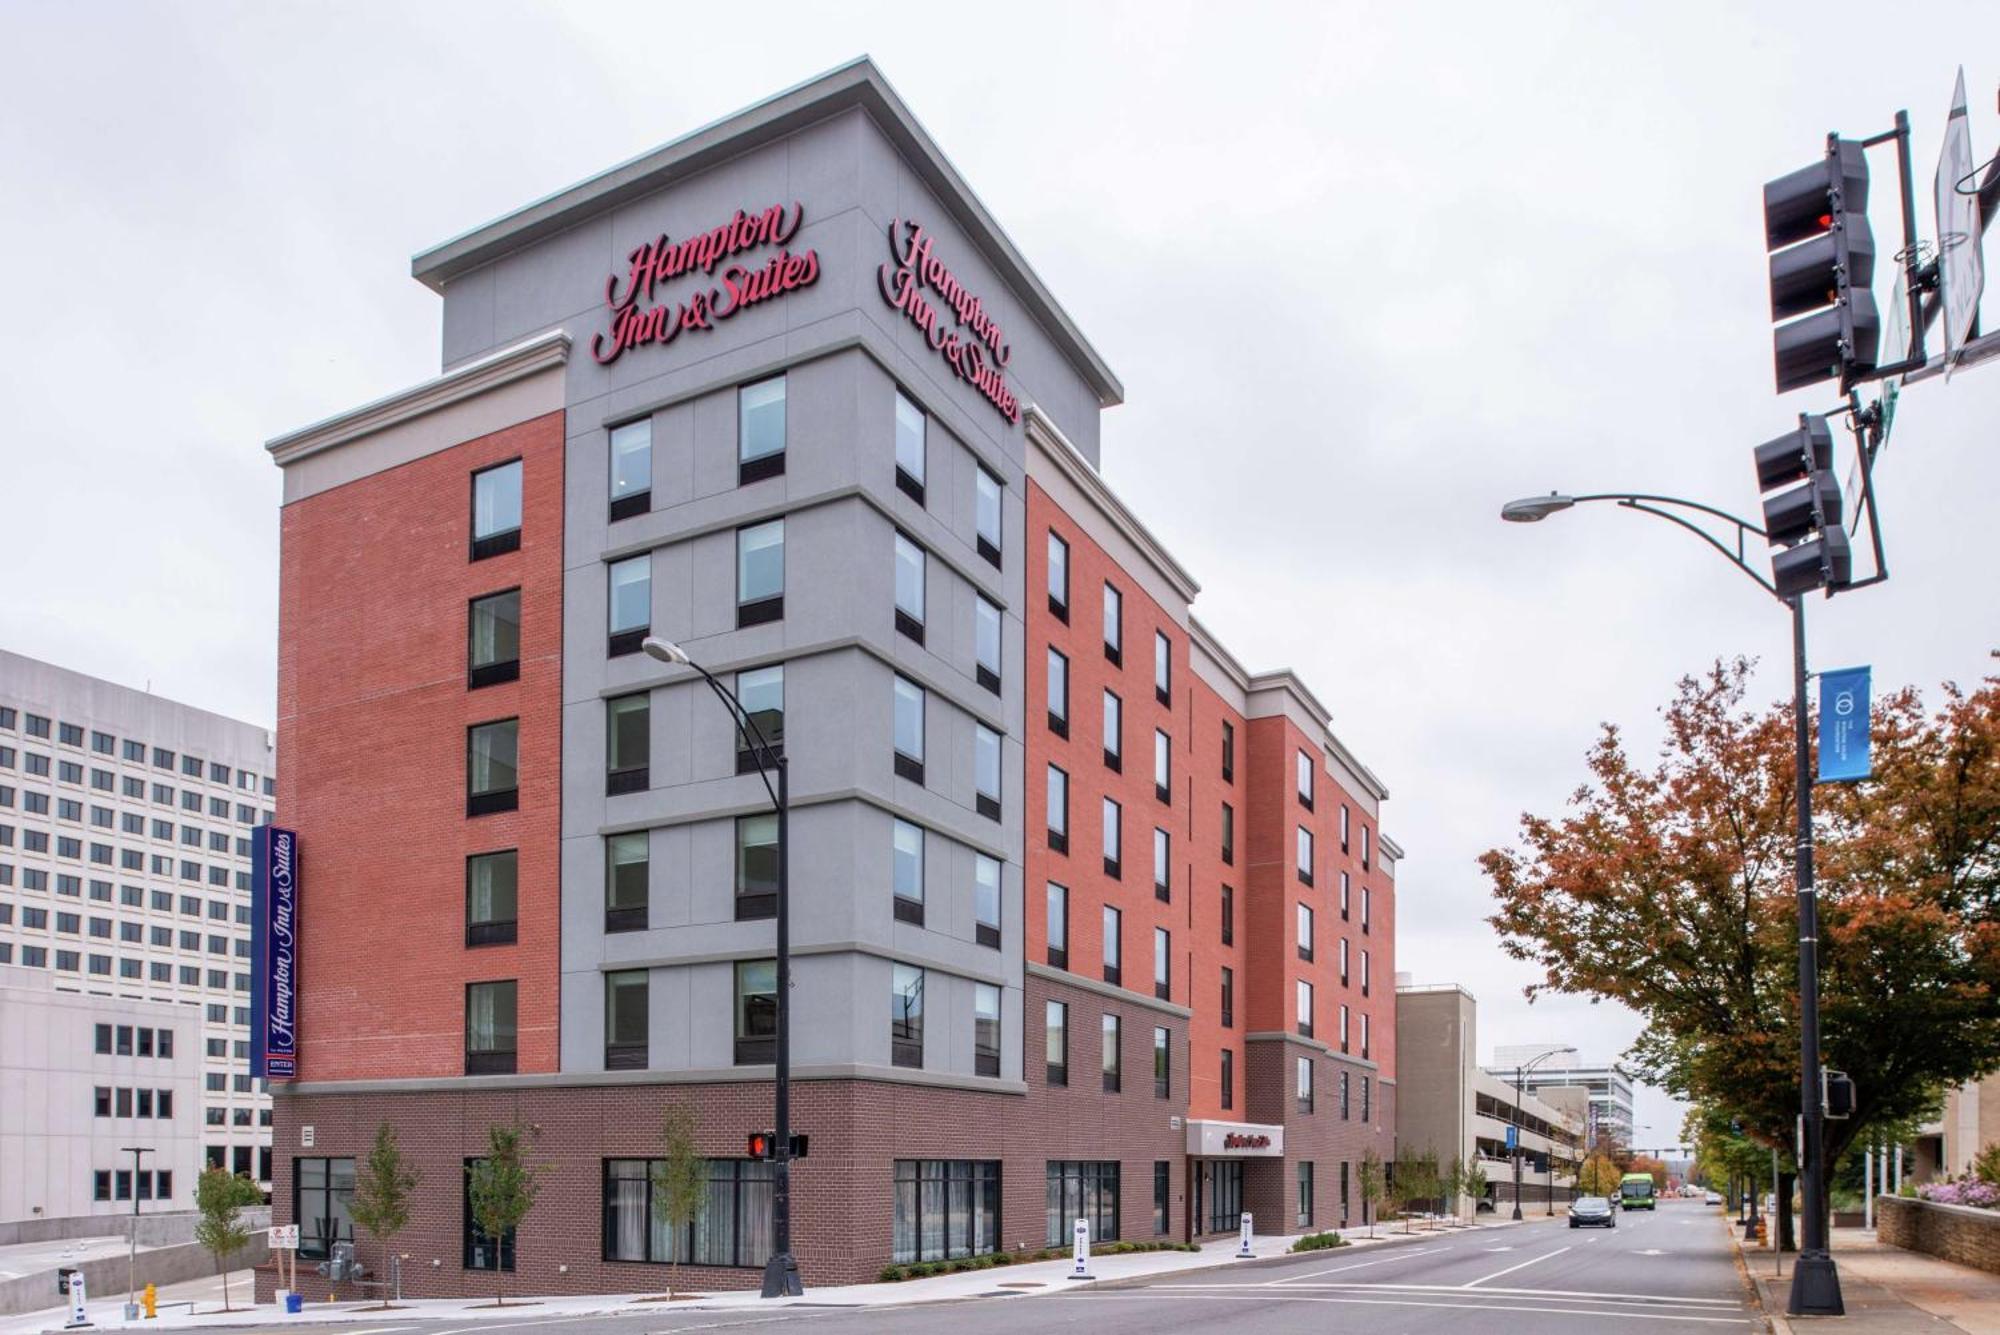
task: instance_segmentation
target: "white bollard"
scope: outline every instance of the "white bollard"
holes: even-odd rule
[[[1094,1279],[1088,1268],[1090,1250],[1090,1227],[1087,1219],[1080,1217],[1073,1222],[1073,1268],[1068,1278],[1074,1280],[1089,1280]]]
[[[1244,1212],[1240,1217],[1240,1237],[1239,1250],[1234,1259],[1252,1259],[1251,1240],[1253,1225],[1253,1215],[1249,1212]]]
[[[87,1311],[87,1287],[83,1271],[79,1268],[70,1277],[70,1289],[69,1293],[71,1304],[70,1320],[65,1324],[64,1329],[78,1329],[92,1326]]]
[[[1873,1230],[1873,1203],[1875,1192],[1875,1150],[1871,1145],[1864,1150],[1864,1187],[1863,1191],[1864,1213],[1864,1228]]]

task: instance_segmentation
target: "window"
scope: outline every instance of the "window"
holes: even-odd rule
[[[894,769],[898,776],[920,784],[924,782],[925,734],[925,694],[924,689],[898,674],[894,679]]]
[[[735,981],[735,1065],[771,1063],[775,1056],[777,993],[776,960],[758,960],[737,962]]]
[[[134,1028],[129,1025],[118,1025],[115,1030],[116,1042],[116,1055],[123,1056],[130,1056],[134,1054]]]
[[[141,1088],[136,1091],[136,1117],[151,1119],[154,1115],[154,1092],[150,1089]]]
[[[925,900],[924,833],[921,827],[897,818],[893,823],[892,879],[894,916],[896,920],[917,925],[923,925]]]
[[[1344,1053],[1349,1052],[1349,1007],[1343,1003],[1339,1008],[1339,1021],[1338,1038],[1340,1050]]]
[[[999,987],[991,984],[974,982],[974,1075],[996,1077],[1000,1075],[1001,1030],[1001,995]]]
[[[1234,1049],[1225,1048],[1220,1051],[1220,1105],[1223,1110],[1233,1109],[1234,1081],[1233,1077],[1234,1063]]]
[[[675,1231],[662,1222],[654,1207],[653,1180],[664,1160],[610,1159],[604,1163],[603,1257],[608,1261],[697,1264],[737,1268],[760,1268],[772,1252],[772,1206],[775,1170],[769,1162],[708,1159],[708,1185],[701,1213],[693,1228]]]
[[[1350,907],[1350,880],[1349,873],[1342,871],[1339,875],[1339,911],[1343,921],[1348,920]]]
[[[1339,835],[1341,850],[1344,854],[1349,851],[1350,831],[1350,815],[1349,808],[1344,804],[1340,807],[1339,820]]]
[[[1360,953],[1361,958],[1360,977],[1361,993],[1365,997],[1370,994],[1371,979],[1370,960],[1370,952],[1364,949]]]
[[[744,732],[760,737],[774,759],[784,753],[784,668],[782,663],[766,667],[738,672],[734,691],[748,721]],[[760,769],[757,754],[741,732],[738,738],[736,770],[738,774],[757,773]]]
[[[1314,1221],[1313,1191],[1314,1187],[1314,1163],[1309,1160],[1300,1160],[1296,1167],[1297,1193],[1297,1206],[1295,1225],[1300,1232],[1310,1229]]]
[[[785,471],[786,430],[786,379],[780,376],[739,388],[739,485],[779,475]]]
[[[1067,969],[1069,901],[1068,888],[1050,881],[1046,887],[1046,915],[1047,961],[1052,967]]]
[[[483,1160],[468,1157],[464,1162],[462,1197],[463,1224],[462,1243],[462,1267],[468,1270],[507,1272],[515,1270],[516,1230],[508,1228],[497,1241],[488,1235],[477,1225],[472,1212],[470,1187],[473,1168]]]
[[[1067,623],[1069,594],[1069,546],[1063,539],[1051,531],[1048,536],[1047,559],[1047,596],[1049,611],[1060,620]]]
[[[643,513],[651,508],[652,453],[651,422],[650,417],[612,428],[609,435],[610,497],[609,519],[615,521]]]
[[[998,568],[1002,563],[1002,549],[1003,518],[1002,514],[1003,482],[983,467],[976,467],[975,472],[975,520],[977,548],[981,556]]]
[[[1171,856],[1170,849],[1170,836],[1168,831],[1156,827],[1153,836],[1153,881],[1157,900],[1169,903],[1171,898],[1170,875]]]
[[[1122,847],[1122,809],[1119,803],[1107,797],[1102,800],[1101,825],[1104,872],[1117,879],[1121,875]]]
[[[644,930],[648,924],[650,855],[650,836],[646,830],[610,834],[605,840],[605,932]]]
[[[743,921],[775,917],[779,852],[777,816],[774,812],[737,817],[735,828],[736,853],[735,864],[736,920]]]
[[[1309,886],[1313,884],[1314,855],[1313,850],[1313,832],[1304,826],[1298,826],[1296,832],[1296,868],[1299,880],[1304,884]]]
[[[466,990],[466,1074],[511,1074],[516,1070],[517,1020],[517,983],[512,980],[468,984]]]
[[[1311,1113],[1313,1109],[1313,1089],[1314,1069],[1311,1057],[1301,1056],[1295,1059],[1296,1102],[1297,1110],[1302,1113]]]
[[[890,1031],[892,1065],[899,1067],[921,1069],[923,1065],[924,972],[919,966],[897,963],[892,965]]]
[[[1171,643],[1165,633],[1156,631],[1155,636],[1155,690],[1158,701],[1164,705],[1171,705]]]
[[[1046,826],[1048,846],[1052,852],[1067,853],[1068,817],[1068,773],[1057,766],[1051,765],[1047,768],[1046,787]]]
[[[1344,937],[1339,940],[1338,949],[1338,973],[1340,981],[1343,986],[1349,986],[1349,955],[1350,947],[1348,939]]]
[[[1341,1120],[1350,1120],[1350,1073],[1343,1068],[1339,1075],[1338,1093],[1339,1113]]]
[[[317,1158],[301,1157],[293,1159],[293,1219],[300,1227],[299,1256],[304,1259],[326,1259],[334,1242],[353,1242],[354,1234],[351,1210],[355,1178],[355,1161],[351,1158]]]
[[[1232,805],[1226,802],[1221,805],[1220,842],[1221,858],[1225,865],[1233,865],[1234,841],[1234,811]]]
[[[974,867],[974,915],[976,944],[997,949],[1001,943],[1001,893],[1002,867],[999,860],[982,853],[975,853],[973,857]]]
[[[648,972],[643,969],[609,972],[605,976],[605,1070],[644,1069],[648,1066]]]
[[[1234,977],[1232,966],[1221,966],[1220,1005],[1221,1023],[1224,1028],[1233,1027]]]
[[[1314,797],[1314,766],[1311,758],[1306,750],[1300,749],[1295,753],[1295,767],[1296,789],[1299,800],[1305,809],[1312,810]]]
[[[468,730],[468,817],[514,810],[518,807],[518,719],[510,719],[472,726]]]
[[[1153,972],[1155,996],[1164,1000],[1171,1000],[1171,939],[1169,929],[1156,927],[1154,931]]]
[[[1302,979],[1296,981],[1297,1032],[1304,1037],[1313,1037],[1314,1000],[1312,983]]]
[[[1000,608],[981,595],[974,595],[976,676],[979,685],[996,693],[1000,692],[1002,677],[1002,613]]]
[[[1371,856],[1371,838],[1369,828],[1364,825],[1360,832],[1360,841],[1361,845],[1360,860],[1362,869],[1366,871],[1370,868]]]
[[[466,861],[467,946],[512,943],[517,939],[517,851],[511,850],[470,856]]]
[[[1371,1122],[1371,1088],[1370,1077],[1364,1074],[1360,1076],[1361,1097],[1360,1102],[1360,1117],[1363,1122]]]
[[[899,530],[894,536],[894,621],[898,632],[920,644],[925,643],[927,555],[924,549]]]
[[[925,499],[926,461],[926,418],[922,410],[899,391],[895,397],[895,457],[897,486],[921,505]]]
[[[108,1170],[98,1170],[93,1173],[94,1182],[93,1199],[97,1201],[108,1201],[112,1199],[112,1173]]]
[[[1001,1249],[1000,1220],[1000,1161],[922,1160],[895,1160],[892,1259],[896,1263],[930,1261],[987,1254]]]
[[[1068,1008],[1066,1003],[1050,1000],[1045,1003],[1045,1058],[1047,1083],[1051,1085],[1067,1085],[1068,1051]]]
[[[1106,689],[1103,694],[1103,757],[1105,765],[1115,772],[1122,772],[1122,701],[1116,693]]]
[[[1122,960],[1122,911],[1114,905],[1104,905],[1102,912],[1102,971],[1105,982],[1116,984],[1121,982]]]
[[[1370,1048],[1371,1018],[1369,1013],[1363,1012],[1360,1018],[1361,1026],[1361,1047],[1360,1056],[1365,1059],[1371,1056]]]
[[[519,459],[473,473],[471,560],[478,560],[519,549],[521,540],[523,464]],[[155,748],[154,764],[159,765],[160,750]]]
[[[99,1023],[94,1026],[95,1042],[94,1053],[101,1055],[110,1055],[112,1051],[112,1025]],[[34,921],[26,921],[23,926],[35,926]],[[25,910],[32,915],[37,910]]]
[[[1052,646],[1047,652],[1046,687],[1047,717],[1049,729],[1059,736],[1068,737],[1068,658]]]
[[[784,560],[784,520],[778,519],[737,530],[737,624],[740,628],[780,619],[784,614],[785,569]]]
[[[1156,799],[1163,802],[1171,802],[1171,740],[1164,731],[1155,729],[1154,771]]]
[[[1085,1219],[1092,1244],[1119,1239],[1119,1161],[1048,1161],[1047,1166],[1047,1244],[1054,1247],[1067,1244],[1075,1219]]]
[[[1101,1078],[1103,1091],[1109,1093],[1120,1093],[1122,1081],[1122,1037],[1120,1016],[1107,1013],[1101,1017]]]
[[[650,553],[643,554],[611,563],[608,567],[608,656],[618,656],[638,652],[651,626]]]
[[[1302,902],[1295,905],[1297,952],[1300,959],[1309,962],[1314,959],[1314,915],[1310,906]]]
[[[978,814],[999,821],[1002,813],[1001,790],[1002,750],[1000,734],[983,724],[974,723],[974,754],[975,804]]]
[[[1369,888],[1364,886],[1361,897],[1361,929],[1364,934],[1369,933],[1370,929],[1371,907],[1371,893]]]
[[[1115,665],[1122,665],[1122,595],[1115,586],[1105,583],[1103,593],[1103,644],[1106,658]]]
[[[1156,1026],[1153,1031],[1153,1080],[1155,1097],[1162,1099],[1169,1098],[1171,1090],[1170,1031],[1167,1027]]]
[[[1223,945],[1233,945],[1233,888],[1225,884],[1220,891],[1221,941]]]
[[[606,701],[606,793],[612,795],[642,791],[649,786],[650,724],[650,693],[639,693]]]
[[[95,1117],[106,1118],[112,1116],[112,1090],[108,1087],[95,1087],[93,1100]]]

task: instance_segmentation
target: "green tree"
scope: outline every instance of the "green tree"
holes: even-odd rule
[[[681,1245],[707,1203],[709,1166],[696,1147],[697,1120],[691,1107],[684,1103],[674,1103],[664,1109],[662,1129],[663,1158],[654,1166],[651,1176],[654,1214],[669,1231],[671,1249],[668,1294],[670,1300],[675,1294]]]
[[[1473,1199],[1475,1214],[1478,1202],[1484,1199],[1488,1183],[1488,1179],[1483,1165],[1476,1158],[1465,1165],[1462,1181],[1464,1193]]]
[[[1581,1167],[1578,1178],[1578,1189],[1583,1195],[1613,1197],[1617,1195],[1621,1174],[1619,1167],[1604,1154],[1594,1153],[1587,1158]]]
[[[242,1209],[262,1203],[262,1192],[245,1177],[234,1176],[219,1168],[209,1168],[199,1176],[196,1186],[196,1206],[199,1216],[195,1229],[195,1241],[214,1256],[223,1281],[224,1311],[232,1311],[228,1283],[228,1259],[249,1244],[250,1231],[241,1218]]]
[[[1455,1220],[1458,1214],[1460,1200],[1466,1190],[1465,1165],[1461,1159],[1455,1156],[1444,1164],[1440,1172],[1440,1193],[1444,1200],[1443,1213]]]
[[[1648,1024],[1632,1053],[1641,1074],[1694,1104],[1726,1110],[1765,1148],[1790,1145],[1799,1096],[1793,720],[1789,703],[1759,710],[1744,705],[1750,664],[1739,659],[1682,681],[1665,710],[1661,755],[1649,765],[1632,758],[1617,727],[1606,725],[1587,759],[1589,777],[1562,816],[1523,816],[1520,847],[1488,851],[1480,860],[1499,905],[1492,919],[1507,952],[1542,969],[1531,989],[1618,999],[1642,1013]],[[1816,800],[1823,1061],[1854,1076],[1860,1100],[1853,1118],[1826,1123],[1827,1163],[1879,1126],[1909,1118],[1942,1086],[1980,1077],[2000,1065],[2000,677],[1969,694],[1949,685],[1933,711],[1909,688],[1875,700],[1871,721],[1874,778],[1864,783],[1820,786]]]
[[[401,1151],[392,1128],[386,1122],[379,1124],[371,1149],[358,1170],[349,1211],[354,1223],[379,1242],[382,1253],[382,1278],[386,1284],[391,1270],[390,1242],[409,1222],[412,1197],[421,1176]],[[384,1289],[384,1307],[388,1304],[389,1291]]]
[[[1370,1238],[1374,1237],[1374,1230],[1377,1208],[1388,1197],[1383,1160],[1374,1149],[1365,1151],[1359,1166],[1358,1185]]]
[[[469,1171],[468,1188],[473,1219],[482,1233],[493,1241],[495,1249],[496,1306],[504,1306],[504,1274],[496,1258],[508,1234],[515,1231],[534,1205],[539,1191],[540,1168],[525,1161],[522,1150],[522,1129],[517,1125],[496,1125],[490,1128],[487,1156],[475,1161]]]

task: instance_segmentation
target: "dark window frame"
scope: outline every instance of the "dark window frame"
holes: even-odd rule
[[[525,521],[526,494],[524,457],[519,455],[473,470],[468,477],[468,511],[469,561],[477,561],[519,550]],[[515,465],[521,466],[522,523],[509,530],[504,530],[482,537],[477,536],[477,497],[478,479],[484,475]]]
[[[517,585],[472,597],[467,600],[467,659],[468,689],[477,689],[519,679],[521,662],[518,640],[522,623],[522,586]],[[516,617],[516,643],[514,657],[481,664],[474,661],[473,637],[479,605],[510,596],[514,596]]]

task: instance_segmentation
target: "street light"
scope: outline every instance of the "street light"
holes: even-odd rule
[[[777,868],[775,901],[776,1029],[774,1072],[775,1110],[771,1157],[773,1165],[773,1251],[764,1270],[761,1297],[802,1296],[802,1283],[791,1245],[789,1164],[791,1159],[789,1010],[790,966],[788,878],[789,846],[788,829],[789,801],[787,760],[781,751],[773,747],[732,690],[694,660],[676,643],[649,635],[642,642],[643,652],[659,662],[691,668],[705,681],[730,714],[740,737],[749,749],[777,816]]]
[[[136,1318],[136,1236],[140,1205],[139,1177],[142,1171],[143,1156],[156,1152],[154,1147],[120,1147],[120,1152],[132,1154],[134,1163],[131,1185],[132,1190],[133,1216],[128,1253],[128,1298],[126,1315],[128,1320]]]
[[[1793,637],[1795,780],[1797,794],[1795,868],[1798,931],[1801,1044],[1800,1096],[1803,1143],[1799,1164],[1803,1199],[1803,1235],[1788,1306],[1789,1314],[1841,1315],[1843,1308],[1836,1265],[1828,1249],[1823,1144],[1824,1131],[1820,1071],[1817,905],[1814,872],[1810,746],[1807,718],[1807,666],[1803,591],[1785,592],[1749,564],[1745,550],[1749,537],[1770,538],[1766,529],[1711,506],[1674,497],[1633,493],[1606,493],[1569,497],[1554,493],[1547,497],[1514,501],[1502,506],[1502,519],[1530,523],[1584,501],[1608,501],[1667,520],[1702,538],[1762,589],[1790,607]],[[1676,511],[1690,511],[1735,526],[1734,548]],[[1811,421],[1802,415],[1799,435],[1810,442],[1813,434]]]
[[[1524,1076],[1542,1062],[1557,1055],[1575,1053],[1577,1048],[1566,1045],[1547,1050],[1524,1064],[1517,1064],[1515,1087],[1514,1121],[1516,1128],[1514,1163],[1512,1220],[1519,1222],[1522,1218],[1520,1203],[1522,1180],[1522,1159],[1524,1148],[1521,1142],[1521,1133],[1524,1129],[1523,1088]],[[1551,1158],[1549,1172],[1551,1197],[1553,1188],[1553,1163]],[[1550,1144],[1552,1150],[1554,1141],[1551,1137]]]

